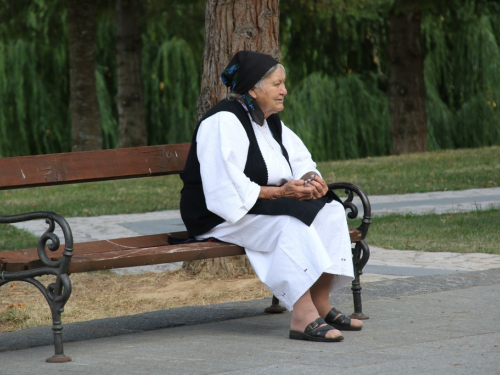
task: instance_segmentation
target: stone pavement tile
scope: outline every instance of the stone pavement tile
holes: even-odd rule
[[[444,191],[434,192],[416,193],[392,195],[370,195],[369,198],[371,203],[409,202],[413,202],[417,203],[421,201],[445,199],[456,199],[457,201],[463,198],[488,197],[493,201],[500,202],[500,187],[493,188],[471,189],[455,191]]]
[[[416,214],[457,212],[470,211],[481,209],[500,208],[500,188],[486,188],[484,189],[472,189],[460,191],[431,192],[394,195],[369,196],[373,215],[396,213],[402,214],[410,212]],[[359,198],[355,198],[354,203],[361,207]]]
[[[115,215],[106,215],[94,217],[80,217],[66,218],[72,230],[75,243],[80,242],[104,240],[108,239],[137,236],[141,234],[121,224],[126,223],[130,224],[137,222],[142,222],[146,220],[155,221],[164,221],[180,218],[180,214],[178,210],[170,210],[168,211],[160,211],[144,213]],[[44,220],[35,220],[31,221],[12,224],[18,228],[26,230],[36,235],[42,235],[47,229],[47,225]],[[62,238],[62,231],[57,227],[55,233]]]
[[[500,255],[476,253],[472,253],[430,252],[403,250],[391,250],[370,246],[370,255],[369,264],[374,265],[407,266],[461,270],[468,271],[475,271],[496,268],[500,268]]]

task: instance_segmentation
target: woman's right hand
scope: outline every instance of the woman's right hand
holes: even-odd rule
[[[308,187],[304,186],[304,180],[291,180],[279,188],[282,190],[283,197],[299,200],[309,200],[314,199],[314,190],[312,187]]]
[[[307,186],[304,186],[304,180],[292,180],[279,187],[273,187],[261,186],[261,190],[258,198],[267,199],[275,199],[283,197],[299,200],[311,200],[320,198],[325,195],[320,181],[314,181]]]

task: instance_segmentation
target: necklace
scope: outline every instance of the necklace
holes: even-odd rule
[[[266,133],[268,132],[263,129],[265,126],[267,130],[267,125],[259,126],[258,124],[257,126],[260,130],[269,146],[273,151],[274,149],[274,148],[267,137]]]

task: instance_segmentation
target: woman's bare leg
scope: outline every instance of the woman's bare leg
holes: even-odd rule
[[[319,316],[319,314],[311,298],[311,294],[308,290],[293,306],[291,326],[291,330],[297,331],[304,332],[306,328],[310,323],[315,321]],[[326,333],[325,337],[330,338],[336,338],[342,336],[341,331],[333,329]]]
[[[324,319],[329,312],[332,308],[329,301],[329,291],[333,276],[332,274],[323,273],[322,275],[310,289],[310,293],[312,301],[318,312],[320,316]],[[351,327],[362,327],[363,323],[361,320],[355,319],[351,319]]]

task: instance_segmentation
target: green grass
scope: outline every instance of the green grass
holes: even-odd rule
[[[345,181],[357,184],[369,195],[395,194],[494,187],[500,186],[500,146],[473,149],[454,150],[405,155],[319,163],[319,168],[328,182]],[[13,190],[0,191],[0,215],[10,215],[39,210],[54,211],[66,217],[107,215],[116,214],[146,212],[179,208],[179,200],[182,183],[178,176],[160,177]],[[405,215],[390,215],[382,217],[375,217],[367,239],[369,243],[380,247],[429,251],[481,252],[500,254],[499,236],[500,210],[465,213],[417,216]],[[0,226],[0,250],[30,247],[36,246],[36,239],[28,233],[8,226]]]
[[[18,229],[16,227],[9,225],[0,225],[0,251],[5,250],[15,250],[20,249],[33,248],[37,246],[38,238],[27,231]]]
[[[87,217],[105,215],[122,214],[148,212],[179,208],[180,191],[182,187],[182,182],[178,176],[161,176],[163,177],[146,178],[79,184],[75,184],[4,191],[0,191],[1,215],[10,215],[39,210],[54,211],[66,217]]]
[[[415,250],[431,252],[483,253],[494,254],[500,254],[500,210],[495,208],[490,210],[434,215],[387,215],[374,217],[373,222],[367,237],[369,243],[382,248],[404,250]]]
[[[496,187],[500,186],[500,146],[473,149],[449,150],[397,156],[377,157],[352,160],[318,163],[319,168],[327,181],[345,181],[357,184],[369,195],[403,194],[420,192],[447,191],[481,188]]]

